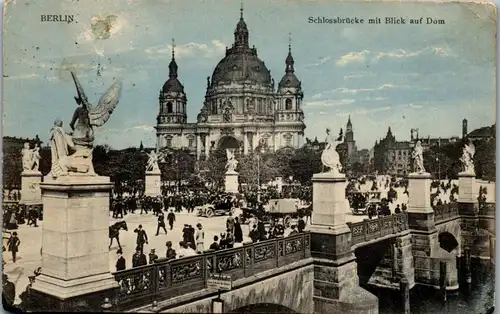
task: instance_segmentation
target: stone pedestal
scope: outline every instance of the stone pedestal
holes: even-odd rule
[[[26,208],[26,214],[30,210],[35,210],[38,214],[38,219],[43,220],[43,214],[42,197],[41,192],[40,185],[42,181],[42,173],[38,171],[23,171],[21,174],[21,198],[18,204]]]
[[[458,207],[461,218],[461,226],[462,246],[464,250],[470,249],[474,246],[478,235],[479,227],[479,203],[477,197],[478,197],[479,187],[476,183],[476,179],[474,174],[461,172],[463,173],[459,173],[459,184]]]
[[[413,173],[409,175],[409,185],[408,189],[409,193],[408,208],[408,222],[412,237],[412,248],[414,259],[414,277],[416,283],[432,284],[435,277],[433,273],[433,258],[439,251],[438,233],[435,225],[434,212],[431,206],[430,196],[431,192],[431,175],[428,173]]]
[[[240,191],[238,190],[239,184],[239,178],[238,180],[239,175],[237,172],[233,171],[227,171],[225,174],[225,192],[228,193],[237,193]]]
[[[345,216],[349,211],[349,205],[345,196],[346,180],[345,175],[328,172],[313,175],[313,204],[314,210],[312,214],[311,224],[308,228],[311,232],[311,253],[314,259],[314,313],[378,313],[378,298],[360,287],[357,272],[357,266],[351,245],[351,232],[345,221]]]
[[[40,184],[42,181],[42,176],[41,172],[37,171],[23,171],[21,174],[21,195],[20,204],[30,205],[33,204],[42,204],[42,197],[41,193]]]
[[[314,174],[312,179],[313,185],[313,203],[314,209],[312,213],[311,222],[316,228],[327,228],[329,234],[342,234],[350,231],[349,227],[347,226],[345,218],[349,211],[349,204],[345,194],[346,183],[346,178],[344,174],[334,174],[330,172],[326,172],[324,173]]]
[[[162,195],[161,190],[161,172],[159,171],[146,171],[145,174],[145,195],[154,197]]]
[[[109,195],[112,185],[108,177],[78,175],[60,177],[56,179],[46,177],[45,182],[41,184],[42,197],[45,213],[42,235],[42,273],[37,279],[33,286],[34,291],[41,303],[60,304],[66,300],[73,302],[76,298],[81,303],[85,303],[86,296],[95,295],[98,291],[102,296],[119,286],[110,272],[109,263]]]

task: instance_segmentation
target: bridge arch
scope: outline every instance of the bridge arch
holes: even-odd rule
[[[231,311],[231,313],[298,313],[293,310],[285,306],[279,304],[269,303],[256,303],[258,304],[253,304],[238,308]]]
[[[438,235],[438,240],[441,248],[450,253],[459,247],[459,243],[455,236],[449,232],[443,232]]]

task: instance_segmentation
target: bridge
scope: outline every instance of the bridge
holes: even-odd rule
[[[239,247],[218,251],[207,251],[199,255],[167,261],[160,259],[154,264],[121,271],[111,274],[118,287],[84,297],[64,299],[51,297],[34,289],[32,293],[38,309],[69,310],[78,306],[79,310],[100,310],[105,295],[108,299],[105,304],[113,311],[122,311],[158,313],[178,312],[193,313],[260,311],[311,313],[378,313],[378,299],[361,287],[367,285],[399,290],[405,312],[409,307],[409,290],[416,285],[426,285],[445,290],[455,290],[459,287],[457,259],[460,259],[470,283],[470,258],[489,259],[494,258],[495,216],[495,203],[478,200],[477,193],[472,191],[475,178],[468,177],[459,186],[459,198],[458,203],[430,206],[429,177],[410,177],[408,212],[351,223],[345,221],[345,179],[321,175],[313,177],[313,197],[314,207],[312,223],[306,232],[255,243],[245,243]],[[214,274],[223,274],[232,280],[229,291],[218,291],[209,285],[209,278]]]

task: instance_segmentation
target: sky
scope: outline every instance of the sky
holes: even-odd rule
[[[496,13],[492,5],[445,3],[411,3],[260,0],[245,0],[242,5],[250,36],[250,45],[254,45],[277,83],[283,77],[290,33],[296,74],[301,81],[304,94],[303,109],[305,115],[306,137],[324,139],[326,128],[337,129],[344,128],[350,115],[358,148],[372,148],[375,141],[385,136],[389,125],[397,140],[409,140],[411,128],[418,128],[420,136],[442,137],[461,136],[462,118],[468,118],[469,130],[496,123]],[[36,134],[47,144],[49,131],[56,117],[62,119],[67,129],[76,105],[73,98],[76,94],[68,69],[75,69],[91,103],[96,104],[100,96],[119,78],[123,80],[123,89],[119,104],[106,124],[95,131],[97,142],[119,149],[137,145],[154,146],[159,92],[167,78],[173,39],[180,80],[184,86],[188,101],[188,122],[195,122],[204,100],[207,79],[234,40],[233,33],[239,18],[241,1],[217,0],[198,1],[168,0],[17,0],[7,2],[4,21],[3,135],[33,138]],[[109,31],[109,38],[97,39],[91,28],[92,19],[103,19],[112,15],[116,17]],[[309,17],[344,18],[364,18],[365,24],[317,24],[308,22]],[[367,18],[403,17],[405,25],[384,24],[368,25]],[[42,14],[73,15],[73,23],[41,22]],[[444,20],[445,24],[424,24],[427,17]],[[409,25],[409,18],[425,20],[423,25]]]

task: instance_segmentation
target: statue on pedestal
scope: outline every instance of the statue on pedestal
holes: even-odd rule
[[[238,162],[235,157],[233,153],[228,149],[226,149],[227,159],[226,168],[228,173],[229,172],[235,172]]]
[[[100,99],[97,106],[93,106],[89,103],[79,82],[74,72],[71,72],[77,91],[78,95],[75,99],[78,106],[74,113],[70,126],[73,131],[72,133],[67,133],[62,129],[63,124],[61,120],[57,119],[54,123],[54,127],[50,130],[50,135],[52,159],[51,176],[55,178],[61,176],[79,174],[91,175],[95,176],[92,160],[92,155],[94,140],[93,126],[99,127],[105,124],[118,103],[121,90],[121,81],[116,81]]]
[[[473,157],[474,159],[475,151],[475,146],[469,138],[468,144],[467,142],[463,148],[463,153],[460,159],[462,163],[463,171],[462,173],[470,174],[475,175],[474,162]]]
[[[153,150],[150,154],[146,153],[148,156],[148,161],[146,167],[146,171],[158,172],[160,171],[158,163],[160,161],[163,159],[163,154],[161,153],[159,153]]]
[[[22,161],[23,171],[38,171],[39,165],[40,155],[39,151],[40,149],[37,143],[34,147],[36,148],[30,149],[30,145],[29,143],[25,143],[23,148],[22,151]]]
[[[340,157],[337,151],[336,152],[336,147],[343,142],[343,132],[341,131],[338,138],[336,139],[330,134],[330,130],[326,129],[327,136],[325,142],[326,142],[326,146],[321,156],[321,160],[324,166],[331,168],[329,172],[332,172],[336,174],[340,174],[342,170],[342,165],[340,161]]]
[[[424,173],[425,171],[423,159],[423,148],[420,140],[418,140],[415,146],[413,151],[412,156],[414,159],[414,172],[417,173]]]

